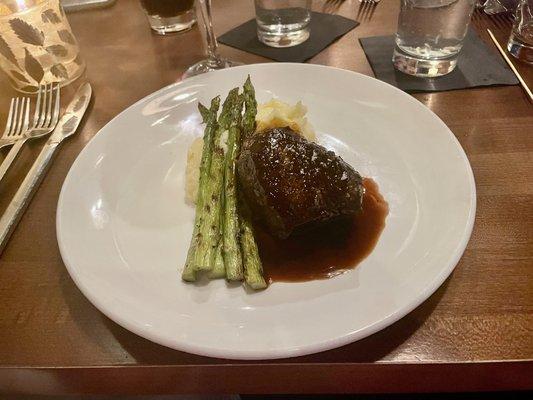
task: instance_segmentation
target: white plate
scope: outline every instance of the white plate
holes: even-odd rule
[[[241,359],[267,359],[301,355],[330,349],[358,340],[388,326],[408,313],[430,296],[450,274],[463,252],[470,236],[475,214],[475,185],[470,165],[456,138],[438,117],[412,97],[378,80],[348,71],[314,65],[277,63],[244,66],[207,74],[167,87],[138,102],[117,116],[100,131],[77,158],[64,183],[58,204],[57,233],[61,254],[70,274],[85,296],[108,317],[124,327],[152,341],[175,349],[208,356]],[[194,211],[184,201],[184,170],[188,145],[203,132],[196,106],[199,100],[206,105],[211,98],[243,83],[248,74],[252,76],[259,102],[275,96],[290,102],[301,100],[308,108],[308,116],[319,134],[319,142],[335,151],[364,175],[375,179],[390,207],[385,228],[374,251],[354,270],[329,280],[300,283],[274,283],[266,291],[250,294],[241,287],[227,287],[224,281],[214,281],[202,286],[182,283],[180,276],[191,236]]]

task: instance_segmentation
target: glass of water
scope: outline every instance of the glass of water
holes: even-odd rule
[[[0,0],[0,69],[4,71],[12,85],[16,90],[27,93],[34,93],[38,91],[39,85],[52,82],[57,82],[62,86],[66,85],[79,77],[85,69],[85,64],[79,53],[79,48],[59,0]]]
[[[510,37],[508,43],[508,51],[515,57],[520,60],[533,65],[533,0],[521,0],[518,5],[515,14],[515,19]]]
[[[311,10],[312,0],[255,0],[255,4],[256,16],[258,39],[265,44],[272,47],[288,47],[295,46],[304,42],[309,38],[310,30],[309,26],[311,18]]]
[[[423,77],[436,77],[450,73],[456,67],[457,59],[467,32],[471,16],[476,0],[401,0],[401,8],[398,23],[398,29],[395,40],[396,45],[393,56],[393,62],[396,69],[407,74]]]

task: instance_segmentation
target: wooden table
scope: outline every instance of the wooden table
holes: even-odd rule
[[[88,65],[88,75],[96,95],[80,132],[64,146],[0,259],[0,393],[42,394],[255,393],[302,393],[455,391],[533,389],[533,162],[533,110],[519,86],[497,87],[414,95],[417,99],[439,115],[457,136],[471,161],[477,183],[478,207],[473,235],[461,261],[447,282],[421,306],[392,326],[361,341],[328,352],[286,360],[258,362],[239,362],[201,357],[168,349],[136,336],[104,317],[80,292],[67,274],[56,245],[55,212],[60,187],[74,159],[100,128],[130,104],[156,90],[179,80],[184,69],[204,56],[200,30],[162,38],[151,33],[137,0],[121,0],[108,9],[81,12],[68,16]],[[372,76],[372,71],[356,38],[395,32],[398,7],[397,0],[382,1],[370,22],[365,22],[312,59],[312,63],[332,65]],[[214,12],[217,33],[222,33],[254,16],[252,0],[216,0]],[[0,189],[0,213],[35,158],[43,141],[28,145]],[[268,62],[263,58],[223,46],[220,51],[226,56],[247,63]],[[11,90],[4,77],[0,78],[0,122],[4,123]],[[358,0],[345,1],[338,13],[355,19]],[[533,84],[533,68],[521,66],[529,83]],[[324,2],[314,1],[318,11]]]

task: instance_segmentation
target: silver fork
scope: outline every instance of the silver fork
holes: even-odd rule
[[[60,93],[58,84],[51,83],[40,86],[38,94],[35,108],[33,124],[32,128],[22,131],[15,140],[13,146],[0,166],[0,182],[26,141],[49,134],[56,126],[59,118],[60,104]],[[28,126],[29,112],[29,102],[27,102],[27,106],[25,110],[25,124],[22,126]],[[21,123],[21,118],[19,118],[19,126]]]
[[[30,98],[12,98],[5,129],[4,132],[0,138],[0,149],[7,146],[13,145],[22,135],[22,134],[28,130],[29,120]]]
[[[360,4],[359,5],[358,12],[356,17],[356,21],[361,22],[365,20],[370,21],[372,18],[374,13],[377,6],[381,0],[359,0]]]

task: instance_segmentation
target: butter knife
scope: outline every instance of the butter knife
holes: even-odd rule
[[[75,133],[83,117],[91,99],[92,89],[89,83],[83,83],[76,92],[73,99],[67,107],[63,115],[31,168],[25,178],[0,220],[0,254],[1,254],[35,192],[43,178],[58,147],[63,140]]]

